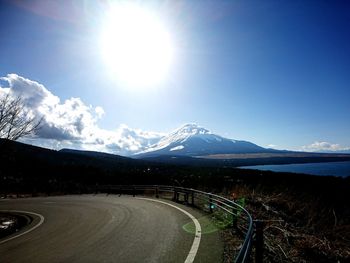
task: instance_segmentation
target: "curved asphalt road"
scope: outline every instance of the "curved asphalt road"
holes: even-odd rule
[[[0,238],[0,262],[121,262],[184,262],[193,243],[194,235],[184,231],[182,226],[192,221],[187,215],[168,205],[126,196],[83,195],[79,196],[47,197],[10,200],[0,200],[0,210],[21,210],[41,214],[45,219],[44,223],[32,231],[2,244]],[[194,262],[222,262],[223,246],[219,238],[219,234],[215,232],[210,234],[203,234],[201,240],[198,252]],[[198,211],[185,206],[175,204],[198,218],[204,216]],[[40,221],[39,216],[34,219],[34,224]],[[26,231],[30,226],[20,231]]]

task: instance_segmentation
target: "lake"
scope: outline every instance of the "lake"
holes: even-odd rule
[[[350,161],[346,161],[342,162],[335,162],[317,163],[295,164],[271,165],[266,165],[246,166],[238,167],[244,169],[249,169],[266,170],[278,172],[285,172],[300,173],[316,175],[329,175],[345,177],[350,176]]]

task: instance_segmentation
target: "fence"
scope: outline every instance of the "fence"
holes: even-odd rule
[[[232,227],[237,228],[238,223],[244,230],[244,240],[240,249],[235,259],[235,263],[240,263],[249,262],[251,258],[251,253],[253,242],[255,245],[255,250],[256,254],[255,259],[256,263],[262,262],[263,240],[262,223],[258,221],[254,222],[251,215],[249,213],[243,206],[233,201],[218,195],[193,189],[172,186],[150,185],[107,185],[96,187],[96,192],[104,192],[114,194],[121,194],[126,193],[135,196],[138,194],[147,192],[153,194],[158,198],[162,193],[162,195],[166,194],[171,197],[174,202],[182,202],[204,210],[209,213],[216,213],[223,220],[230,220]],[[254,236],[256,240],[252,240]]]

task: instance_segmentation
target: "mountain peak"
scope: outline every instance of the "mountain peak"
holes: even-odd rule
[[[186,124],[174,131],[173,134],[184,134],[189,135],[206,134],[210,134],[210,131],[204,128],[199,126],[195,123],[190,123]]]

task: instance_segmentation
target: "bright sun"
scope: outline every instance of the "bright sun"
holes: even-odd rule
[[[157,84],[164,78],[172,61],[173,53],[173,46],[169,34],[165,29],[155,14],[139,6],[130,4],[126,5],[120,4],[112,7],[106,17],[102,32],[101,43],[102,55],[109,69],[117,78],[128,85],[141,86],[148,86]]]

